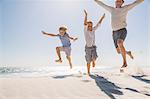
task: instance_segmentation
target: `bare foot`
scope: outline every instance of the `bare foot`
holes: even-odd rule
[[[127,63],[124,63],[122,67],[120,68],[124,68],[127,67]]]
[[[124,63],[120,70],[121,74],[122,73],[124,72],[124,68],[128,67],[127,66],[127,63]]]
[[[123,73],[124,71],[124,69],[122,67],[120,70],[120,73]]]
[[[68,64],[70,65],[70,69],[72,69],[72,63]]]
[[[134,58],[132,54],[130,50],[129,52],[126,53],[130,56],[131,59],[135,59]]]
[[[62,60],[60,59],[54,61],[57,62],[62,63]]]

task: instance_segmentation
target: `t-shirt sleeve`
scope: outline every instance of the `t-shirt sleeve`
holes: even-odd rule
[[[58,37],[60,37],[60,34],[55,35]]]
[[[69,35],[70,34],[66,33],[66,36],[69,37]]]
[[[143,2],[143,0],[136,0],[136,1],[132,3],[125,6],[127,9],[128,10],[130,10],[139,4]]]
[[[84,32],[88,31],[87,30],[87,25],[84,25]]]
[[[105,4],[101,1],[96,1],[96,3],[105,9],[110,12],[112,12],[112,11],[114,8]]]

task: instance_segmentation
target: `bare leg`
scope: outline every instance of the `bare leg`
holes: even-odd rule
[[[70,67],[71,70],[72,68],[72,66],[71,57],[67,57]]]
[[[89,77],[90,75],[90,63],[87,63],[87,70]]]
[[[124,45],[123,44],[123,40],[119,39],[117,42],[119,49],[120,49],[123,60],[123,63],[122,68],[125,67],[127,67],[126,55],[126,51]]]
[[[130,58],[133,59],[134,59],[133,55],[132,55],[131,51],[126,51],[126,54],[129,55]],[[116,49],[119,55],[120,54],[121,54],[120,48],[118,46]]]
[[[60,47],[56,47],[56,51],[59,59],[57,60],[56,61],[56,62],[60,62],[61,63],[62,62],[61,57],[60,51]]]
[[[95,60],[92,61],[92,66],[95,67]]]

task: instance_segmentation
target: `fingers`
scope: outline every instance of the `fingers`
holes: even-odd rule
[[[75,41],[79,38],[75,38],[73,40]]]
[[[84,8],[84,12],[86,16],[87,14],[87,12]]]
[[[40,31],[44,34],[47,34],[43,31]]]
[[[105,12],[102,17],[103,18],[105,18],[106,14],[105,16]]]

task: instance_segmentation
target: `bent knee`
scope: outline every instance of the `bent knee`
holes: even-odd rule
[[[121,52],[119,51],[116,52],[119,54],[121,54]]]
[[[56,47],[56,50],[60,50],[60,47]]]
[[[117,45],[119,46],[123,46],[123,40],[119,39],[118,41],[117,39]]]

